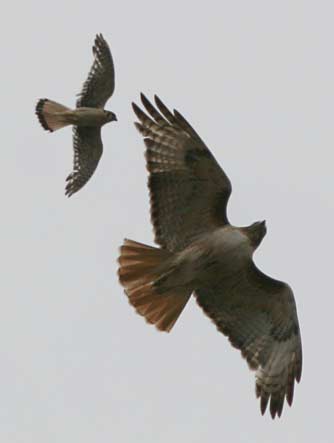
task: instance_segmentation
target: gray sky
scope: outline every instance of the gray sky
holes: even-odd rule
[[[332,349],[333,295],[333,218],[334,82],[334,3],[330,1],[257,0],[204,2],[158,1],[29,1],[25,3],[12,0],[0,17],[2,135],[1,288],[0,441],[8,443],[140,442],[151,443],[224,441],[233,442],[331,442],[333,428],[332,405],[334,361]],[[281,420],[272,421],[269,415],[262,417],[254,393],[254,377],[239,354],[191,300],[171,334],[162,334],[146,324],[128,304],[116,277],[118,248],[125,236],[153,245],[142,141],[133,125],[134,116],[129,103],[138,98],[141,90],[150,97],[157,92],[169,107],[180,109],[206,142],[234,184],[229,207],[229,218],[235,225],[246,225],[257,220],[267,219],[268,233],[255,258],[259,267],[270,275],[288,282],[294,288],[302,334],[304,358],[302,383],[296,386],[293,408],[285,406]],[[72,166],[71,130],[67,128],[51,135],[42,130],[33,112],[38,97],[49,97],[72,107],[92,62],[91,45],[97,32],[102,32],[112,48],[116,70],[116,92],[107,107],[117,114],[119,121],[103,128],[104,154],[95,176],[83,190],[69,199],[64,197],[64,180]]]

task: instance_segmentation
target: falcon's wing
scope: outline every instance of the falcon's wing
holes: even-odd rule
[[[145,138],[147,167],[149,174],[149,185],[151,205],[151,216],[155,232],[155,241],[163,247],[171,251],[179,251],[189,244],[194,237],[228,223],[226,208],[231,191],[231,185],[229,180],[199,136],[179,112],[175,110],[172,114],[156,95],[155,100],[158,111],[142,93],[141,98],[148,115],[143,112],[137,105],[133,103],[133,108],[140,122],[135,124],[137,128]]]
[[[302,347],[296,308],[292,290],[287,284],[270,278],[257,269],[252,261],[249,266],[243,272],[226,277],[217,288],[196,290],[196,297],[199,304],[216,325],[218,330],[228,336],[232,345],[241,350],[242,355],[247,361],[251,369],[256,370],[256,396],[260,398],[262,415],[265,411],[269,400],[271,417],[280,416],[283,408],[284,398],[291,406],[293,398],[295,380],[300,381],[302,368]]]
[[[76,104],[77,107],[85,107],[104,108],[105,104],[113,93],[115,85],[115,78],[113,61],[109,46],[101,34],[96,36],[93,48],[93,53],[95,58],[87,79],[84,84]]]
[[[98,164],[103,152],[103,147],[101,137],[101,127],[83,127],[73,126],[73,136],[74,158],[73,171],[66,179],[67,182],[65,194],[70,196],[81,189],[88,181],[93,174]]]

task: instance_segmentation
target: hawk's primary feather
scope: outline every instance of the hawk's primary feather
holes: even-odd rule
[[[151,217],[155,232],[155,239],[157,243],[171,251],[180,251],[186,246],[199,234],[213,230],[227,223],[226,207],[231,191],[231,183],[209,150],[194,130],[176,110],[173,115],[165,106],[158,97],[154,97],[161,115],[142,93],[142,100],[145,107],[150,116],[144,113],[135,103],[133,108],[140,122],[135,125],[145,138],[147,168],[149,172],[149,184],[151,203]]]

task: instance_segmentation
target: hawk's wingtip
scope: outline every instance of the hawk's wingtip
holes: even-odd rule
[[[138,114],[140,111],[140,109],[138,105],[134,102],[132,102],[131,105],[133,110],[139,119]]]
[[[145,104],[150,104],[150,102],[146,96],[142,91],[140,94],[141,100],[145,107]]]

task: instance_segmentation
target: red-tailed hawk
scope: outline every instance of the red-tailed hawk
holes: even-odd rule
[[[302,368],[302,346],[294,297],[291,288],[285,283],[271,278],[260,271],[253,262],[253,253],[260,244],[266,232],[265,222],[257,222],[247,227],[238,228],[229,223],[226,212],[227,203],[231,192],[231,183],[199,136],[178,111],[170,112],[159,98],[155,97],[156,109],[143,94],[141,98],[147,114],[134,103],[133,108],[139,120],[135,125],[144,137],[151,204],[151,216],[159,249],[129,240],[124,240],[119,259],[119,278],[131,303],[139,313],[160,330],[170,331],[192,294],[220,331],[228,337],[233,346],[239,349],[251,368],[256,371],[256,396],[260,398],[260,407],[263,415],[269,402],[271,416],[281,415],[285,398],[290,406],[293,398],[295,380],[300,381]]]
[[[47,99],[39,99],[36,108],[36,114],[43,128],[52,132],[65,126],[73,125],[73,136],[74,158],[73,172],[68,176],[65,194],[70,196],[82,188],[92,176],[102,155],[103,149],[101,134],[101,127],[106,123],[117,120],[116,115],[112,112],[104,109],[106,102],[113,95],[115,80],[114,67],[111,53],[108,45],[101,34],[96,36],[93,48],[94,60],[87,79],[84,84],[76,103],[76,109],[72,110],[54,101]]]

